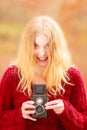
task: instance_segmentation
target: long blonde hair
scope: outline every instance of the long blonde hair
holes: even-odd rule
[[[24,32],[20,46],[19,51],[15,64],[18,68],[20,73],[21,73],[20,80],[18,87],[18,89],[19,89],[24,92],[27,91],[30,96],[32,92],[31,88],[31,84],[33,80],[34,74],[34,53],[33,55],[34,44],[35,38],[38,33],[42,33],[46,34],[48,38],[50,43],[49,46],[49,55],[48,57],[49,61],[47,66],[43,74],[45,79],[47,83],[47,91],[49,94],[56,95],[59,93],[64,92],[64,89],[61,83],[62,79],[66,84],[67,82],[67,78],[69,78],[68,74],[67,76],[67,71],[71,65],[71,57],[69,52],[68,52],[66,40],[65,41],[64,35],[60,27],[58,24],[56,24],[58,23],[48,16],[38,16],[31,20],[26,27]]]

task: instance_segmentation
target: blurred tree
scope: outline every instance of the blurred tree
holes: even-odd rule
[[[80,1],[79,0],[75,1],[69,0],[71,1],[68,0],[64,1],[61,5],[60,12],[60,16],[59,18],[62,25],[64,29],[68,34],[71,33],[71,35],[75,36],[76,36],[82,32],[82,31],[83,24],[86,24],[87,19],[86,15],[87,13],[86,4],[86,0]],[[80,42],[81,40],[79,41],[78,37],[77,36],[77,41]],[[69,35],[68,40],[70,36],[70,35]],[[82,20],[82,24],[81,22]]]

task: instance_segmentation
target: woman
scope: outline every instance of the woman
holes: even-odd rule
[[[30,21],[25,30],[19,50],[18,55],[13,65],[8,68],[4,74],[1,80],[0,86],[1,90],[0,97],[0,130],[36,130],[34,129],[41,130],[47,130],[49,127],[49,130],[87,130],[87,122],[86,97],[86,93],[83,79],[78,69],[75,68],[72,64],[70,55],[67,48],[66,41],[64,37],[63,33],[59,25],[51,18],[47,16],[38,16]],[[31,116],[36,113],[35,103],[32,99],[33,88],[35,84],[38,85],[46,85],[46,91],[48,99],[44,106],[48,113],[47,118],[35,118]]]

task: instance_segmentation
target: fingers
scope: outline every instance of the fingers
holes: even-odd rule
[[[22,117],[25,119],[29,119],[30,120],[35,121],[38,119],[32,118],[32,116],[31,115],[35,113],[35,108],[34,103],[36,102],[32,101],[27,101],[23,103],[21,109],[22,113]],[[63,112],[64,108],[64,104],[62,100],[58,99],[59,100],[54,100],[46,103],[45,105],[45,109],[47,110],[51,109],[57,114],[59,114]]]
[[[21,109],[22,113],[22,117],[25,119],[29,119],[33,121],[36,121],[36,119],[31,117],[31,115],[35,113],[35,110],[34,101],[27,101],[23,103]]]
[[[60,105],[61,100],[55,100],[48,102],[45,104],[46,108],[50,107],[48,108],[50,108],[59,104]]]
[[[31,117],[31,114],[30,116],[29,112],[24,112],[23,111],[22,116],[24,119],[28,119],[34,121],[36,121],[36,119]],[[30,112],[31,113],[33,114],[35,112],[31,111],[33,112]]]
[[[64,109],[64,104],[62,100],[54,100],[52,101],[51,101],[45,104],[45,109],[50,110],[48,109],[53,109],[54,112],[58,114],[62,113]]]
[[[34,103],[34,101],[27,101],[22,104],[22,109],[25,110],[30,110],[35,108]]]

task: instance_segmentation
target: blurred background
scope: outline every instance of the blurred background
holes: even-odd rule
[[[48,15],[55,19],[60,25],[64,31],[65,36],[67,40],[68,46],[72,56],[73,60],[73,62],[77,65],[81,72],[85,81],[87,87],[87,84],[87,39],[87,0],[0,0],[0,79],[3,74],[5,70],[8,66],[11,61],[16,57],[17,52],[21,37],[22,34],[24,30],[26,24],[32,17],[40,15]]]

